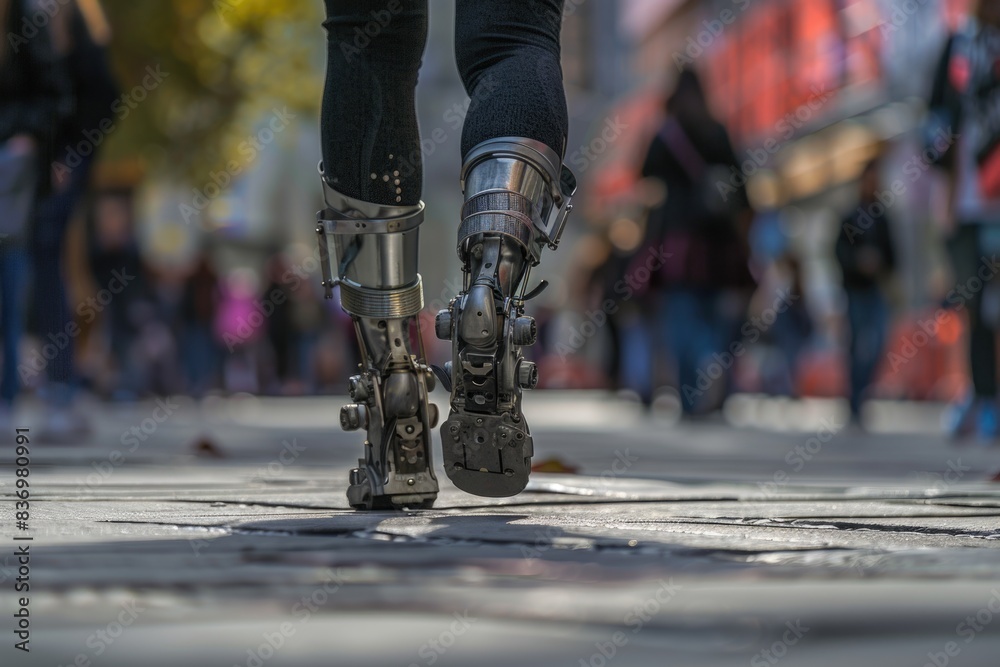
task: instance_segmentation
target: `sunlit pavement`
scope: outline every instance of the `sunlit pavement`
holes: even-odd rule
[[[869,406],[870,433],[844,427],[844,405],[831,401],[787,402],[738,396],[723,417],[689,425],[598,393],[539,393],[529,396],[537,462],[555,458],[579,474],[534,474],[529,489],[516,498],[496,501],[458,493],[439,469],[442,491],[435,510],[359,513],[347,509],[345,493],[347,470],[360,453],[360,437],[338,430],[339,398],[174,400],[127,406],[92,405],[93,435],[74,445],[31,444],[31,654],[15,653],[11,632],[0,649],[0,664],[122,666],[403,665],[712,665],[997,666],[1000,649],[1000,486],[1000,448],[979,443],[951,447],[938,432],[940,405],[886,403]],[[3,552],[2,613],[11,627],[16,569],[13,545]],[[7,459],[0,480],[12,516],[14,471]],[[21,422],[30,428],[38,416],[29,407]],[[11,522],[4,521],[4,541],[11,546]]]

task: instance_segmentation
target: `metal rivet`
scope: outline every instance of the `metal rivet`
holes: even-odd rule
[[[407,483],[410,487],[411,486],[415,485],[415,479],[411,478],[410,477],[407,481]]]

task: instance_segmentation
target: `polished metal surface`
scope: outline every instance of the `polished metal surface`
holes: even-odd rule
[[[417,278],[419,229],[397,234],[353,235],[336,235],[332,237],[334,269],[342,281],[348,281],[357,286],[379,289],[393,289],[412,285]]]
[[[318,213],[318,229],[321,246],[325,241],[332,266],[331,273],[340,281],[350,282],[353,287],[375,289],[394,289],[413,286],[417,279],[419,240],[419,227],[424,217],[424,203],[406,207],[382,205],[356,200],[335,190],[322,178],[327,208]]]
[[[576,178],[568,168],[562,165],[555,152],[544,144],[528,139],[507,137],[489,140],[478,145],[468,154],[462,173],[462,186],[467,198],[492,191],[513,191],[526,197],[534,203],[532,219],[542,242],[555,249],[560,239],[568,214],[572,209],[571,200],[576,188]]]
[[[340,282],[342,308],[350,314],[360,317],[379,319],[399,319],[414,316],[423,309],[423,296],[422,283],[418,274],[416,283],[412,286],[389,290],[378,290],[355,286],[345,281]]]

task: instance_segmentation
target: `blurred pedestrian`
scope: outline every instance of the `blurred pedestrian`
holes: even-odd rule
[[[47,29],[39,29],[29,38],[15,32],[28,20],[29,4],[22,0],[0,0],[0,106],[0,263],[0,323],[3,339],[3,374],[0,383],[0,427],[5,431],[18,387],[18,347],[22,330],[24,278],[28,264],[24,244],[36,198],[50,190],[49,168],[57,125],[66,108],[66,82]]]
[[[31,252],[33,260],[34,309],[39,335],[44,344],[70,330],[73,321],[67,299],[64,253],[66,234],[71,219],[87,189],[95,156],[107,132],[107,123],[113,120],[112,106],[118,91],[107,61],[106,48],[111,35],[99,0],[71,0],[58,8],[51,20],[53,43],[67,73],[72,102],[70,111],[57,127],[55,159],[52,163],[53,190],[39,202],[31,242]],[[82,414],[71,409],[76,380],[73,365],[74,339],[60,346],[46,367],[47,381],[43,393],[47,409],[40,436],[52,439],[66,439],[85,431],[88,425]]]
[[[292,275],[291,267],[284,253],[277,252],[267,261],[266,276],[268,283],[264,293],[267,317],[266,330],[270,355],[266,386],[271,393],[282,394],[299,379],[298,362],[299,335],[296,326],[291,286],[287,277]]]
[[[815,329],[808,303],[804,282],[803,267],[788,231],[790,223],[788,213],[783,207],[785,200],[779,178],[768,172],[757,175],[756,212],[749,234],[752,267],[759,286],[750,306],[751,316],[773,318],[773,323],[760,335],[761,349],[757,350],[759,387],[764,393],[796,396],[801,357],[811,341]],[[774,308],[776,295],[781,295],[783,303],[780,312]]]
[[[667,190],[664,201],[649,213],[646,244],[635,256],[635,266],[628,271],[639,275],[641,265],[652,263],[659,268],[652,281],[660,289],[659,312],[660,328],[676,368],[682,407],[687,416],[714,409],[728,389],[729,371],[707,388],[701,377],[714,355],[723,352],[737,336],[754,282],[748,267],[747,232],[752,215],[742,179],[734,178],[740,171],[726,128],[712,116],[699,77],[692,69],[682,70],[675,87],[666,102],[666,117],[648,150],[641,176],[661,180]]]
[[[887,208],[877,201],[880,181],[880,160],[874,159],[865,166],[860,177],[858,200],[852,210],[843,218],[835,246],[836,257],[841,269],[843,289],[846,295],[849,342],[850,407],[852,420],[859,424],[862,402],[873,379],[884,349],[888,324],[888,308],[883,283],[895,269],[896,258]]]
[[[192,273],[185,281],[180,307],[181,322],[179,327],[181,358],[185,373],[186,389],[192,396],[201,397],[209,390],[218,386],[221,352],[213,330],[213,324],[219,307],[220,291],[218,275],[208,254],[203,252],[199,257]]]
[[[1000,5],[994,0],[981,0],[969,22],[949,39],[938,65],[932,94],[928,144],[949,176],[950,188],[949,248],[957,285],[963,295],[961,303],[968,315],[969,341],[969,366],[973,385],[971,395],[947,413],[945,426],[954,438],[978,433],[981,438],[994,439],[1000,434],[1000,417],[997,405],[997,365],[996,336],[1000,287],[982,276],[997,273],[992,266],[984,266],[984,260],[1000,250],[1000,126],[996,120],[1000,115]]]
[[[143,362],[139,338],[140,332],[148,319],[143,312],[152,313],[147,305],[156,301],[150,296],[149,283],[135,236],[132,194],[128,191],[105,191],[95,198],[87,216],[88,246],[88,260],[98,291],[79,311],[86,323],[99,318],[102,324],[108,353],[112,362],[112,377],[108,386],[111,399],[125,401],[137,399],[145,389],[146,369],[142,368]]]

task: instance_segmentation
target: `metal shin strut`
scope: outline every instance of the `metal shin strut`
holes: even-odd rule
[[[463,265],[463,289],[436,318],[436,336],[452,340],[452,359],[440,375],[450,390],[450,415],[441,428],[444,463],[448,476],[459,489],[481,496],[502,497],[518,494],[527,484],[533,450],[531,435],[521,409],[522,390],[535,388],[538,378],[535,364],[524,359],[521,348],[536,343],[535,319],[525,315],[525,301],[538,294],[546,283],[525,295],[529,269],[539,263],[543,247],[557,248],[576,187],[575,177],[551,148],[537,141],[521,138],[498,138],[481,143],[468,154],[461,174],[465,199],[458,239],[458,253]]]
[[[326,208],[319,212],[317,229],[326,298],[333,298],[333,287],[339,286],[342,307],[353,320],[361,350],[360,372],[349,379],[349,392],[354,402],[341,408],[341,426],[348,431],[365,429],[365,456],[351,472],[347,494],[350,505],[357,509],[430,508],[437,496],[438,484],[431,461],[431,432],[438,420],[437,407],[429,402],[429,392],[433,389],[434,375],[425,362],[417,325],[419,356],[410,349],[410,325],[423,307],[422,283],[417,268],[419,226],[423,220],[424,206],[384,206],[352,199],[334,190],[323,178]]]

